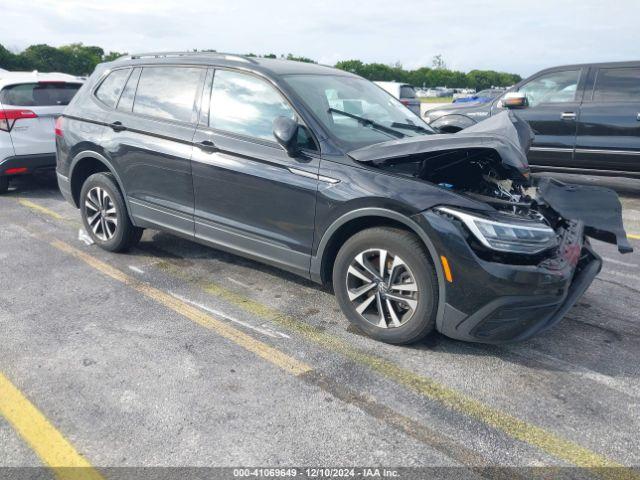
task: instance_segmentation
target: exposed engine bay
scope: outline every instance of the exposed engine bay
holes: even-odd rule
[[[495,151],[480,149],[467,149],[434,153],[398,159],[371,163],[376,166],[397,174],[405,175],[432,183],[442,188],[465,194],[477,200],[488,203],[498,210],[539,220],[545,220],[544,215],[535,208],[535,190],[531,188],[528,178],[502,165]]]
[[[617,245],[621,254],[632,251],[622,224],[621,205],[615,192],[607,188],[567,184],[550,178],[541,178],[534,187],[529,174],[529,167],[526,157],[533,135],[527,124],[505,112],[454,135],[432,135],[417,139],[393,141],[360,149],[348,154],[357,161],[366,162],[369,166],[430,183],[489,205],[506,218],[516,218],[525,222],[534,222],[551,228],[557,233],[558,243],[571,222],[582,222],[586,235]],[[532,256],[528,261],[536,262]]]

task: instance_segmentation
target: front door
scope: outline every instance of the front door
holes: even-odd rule
[[[276,142],[272,132],[272,121],[279,116],[298,118],[292,107],[274,85],[265,79],[251,74],[218,68],[214,73],[209,99],[206,88],[203,103],[211,106],[208,113],[204,110],[194,140],[195,145],[192,164],[195,201],[195,237],[222,247],[261,259],[300,274],[308,274],[313,239],[316,195],[318,180],[319,156],[313,140],[304,126],[300,127],[299,142],[304,148],[298,156],[291,158]]]
[[[590,169],[635,172],[640,172],[640,66],[633,67],[603,67],[594,71],[593,89],[586,93],[579,118],[575,159],[576,166]]]
[[[558,70],[541,74],[521,86],[518,91],[525,94],[528,101],[528,107],[516,112],[519,117],[528,122],[535,134],[535,138],[529,154],[529,162],[533,165],[539,165],[563,167],[571,167],[576,135],[577,121],[580,105],[580,82],[582,75],[582,69]]]

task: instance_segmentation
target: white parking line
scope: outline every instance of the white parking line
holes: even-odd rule
[[[618,265],[636,268],[638,267],[638,265],[633,263],[621,261],[607,257],[601,257],[607,262],[612,263]]]
[[[253,288],[251,286],[237,280],[230,277],[227,277],[227,279],[233,283],[234,283],[245,288],[249,289]]]
[[[564,372],[574,376],[592,381],[600,384],[622,393],[624,393],[635,398],[640,398],[640,389],[614,377],[594,371],[584,367],[565,361],[561,359],[530,348],[525,348],[509,347],[508,350],[516,355],[538,361],[551,368],[559,368]]]
[[[140,274],[144,274],[145,272],[139,268],[135,266],[131,265],[129,265],[128,268],[133,271]]]
[[[640,276],[636,274],[631,274],[604,269],[603,272],[607,274],[615,276],[620,277],[636,280],[640,280]]]
[[[248,323],[230,316],[220,311],[194,301],[173,292],[169,292],[169,294],[180,300],[217,316],[236,323],[245,327],[253,330],[273,338],[290,338],[289,336],[281,332],[266,328],[257,327]]]

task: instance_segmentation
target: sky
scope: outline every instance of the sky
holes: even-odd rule
[[[441,54],[449,68],[467,71],[474,69],[492,69],[526,76],[546,67],[574,63],[602,61],[640,60],[640,29],[637,24],[640,14],[640,0],[602,0],[556,1],[502,0],[488,1],[460,0],[324,0],[72,0],[5,1],[0,8],[0,43],[14,52],[33,44],[44,43],[55,46],[79,42],[103,47],[106,51],[135,52],[211,49],[228,53],[291,54],[309,57],[321,63],[332,65],[341,60],[353,59],[390,64],[398,62],[410,69],[431,65],[433,56]]]

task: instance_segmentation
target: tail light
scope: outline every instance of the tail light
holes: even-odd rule
[[[403,105],[407,106],[409,105],[409,101],[407,100],[405,100],[401,99],[400,101]]]
[[[63,118],[64,117],[60,116],[56,118],[54,130],[56,136],[59,137],[63,137]]]
[[[0,130],[10,132],[14,125],[17,120],[22,119],[26,119],[37,118],[37,116],[34,112],[30,110],[20,109],[10,109],[6,110],[0,109]]]

